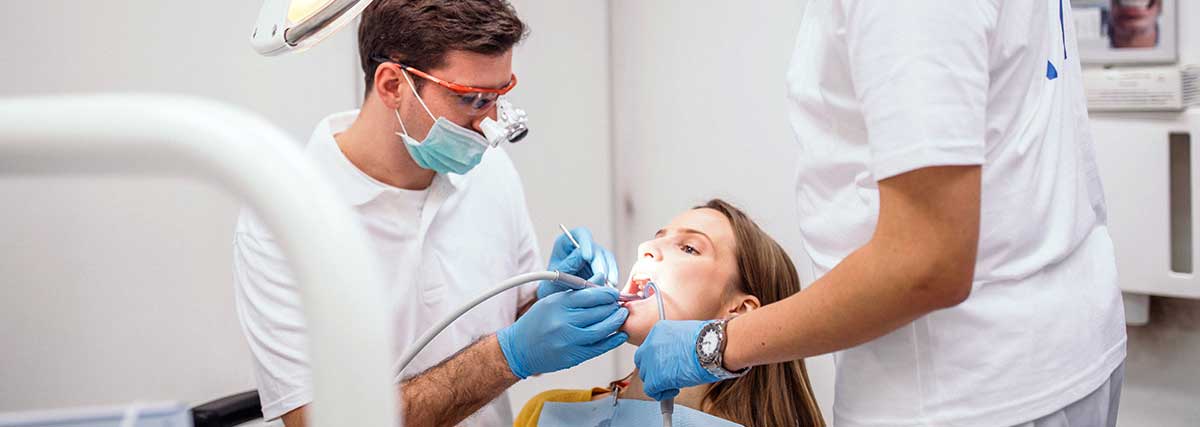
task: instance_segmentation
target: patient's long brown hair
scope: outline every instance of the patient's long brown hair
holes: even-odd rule
[[[756,366],[742,377],[713,384],[704,396],[703,410],[749,427],[800,426],[825,426],[823,419],[815,401],[803,359],[788,362]],[[721,199],[714,199],[695,209],[707,208],[721,212],[730,222],[734,233],[738,275],[736,286],[744,293],[757,297],[762,305],[774,303],[800,291],[800,280],[794,265],[782,247],[739,209]]]

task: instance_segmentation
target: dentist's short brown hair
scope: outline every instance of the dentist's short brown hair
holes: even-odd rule
[[[359,54],[367,92],[373,87],[375,72],[380,63],[374,58],[383,57],[401,61],[406,65],[425,71],[438,68],[444,65],[446,54],[452,51],[464,51],[488,55],[502,55],[526,37],[527,28],[509,2],[504,0],[376,0],[362,13],[358,36]],[[422,85],[423,79],[416,79],[415,84]]]

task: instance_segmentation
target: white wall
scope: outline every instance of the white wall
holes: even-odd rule
[[[180,179],[113,176],[100,178],[4,178],[0,183],[0,349],[0,411],[72,405],[126,402],[136,399],[178,399],[195,402],[253,388],[249,359],[232,306],[230,242],[238,202],[215,188]],[[185,93],[217,99],[259,112],[299,140],[306,139],[313,123],[330,110],[354,107],[357,77],[353,34],[348,32],[302,56],[266,59],[255,54],[246,42],[259,5],[254,1],[167,2],[154,0],[111,2],[47,0],[32,2],[6,2],[0,15],[0,96],[108,91]],[[72,126],[73,117],[60,117],[63,126]]]

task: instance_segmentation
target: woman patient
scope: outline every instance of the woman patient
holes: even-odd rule
[[[699,320],[729,318],[785,298],[801,290],[798,274],[784,250],[741,211],[724,201],[717,199],[679,215],[652,238],[638,247],[639,256],[623,289],[624,293],[637,294],[651,279],[662,294],[666,318],[678,320]],[[686,407],[745,426],[823,426],[824,422],[813,396],[803,360],[754,367],[743,377],[685,389],[675,398],[675,405]],[[536,427],[546,402],[585,402],[617,398],[649,401],[636,371],[604,388],[585,390],[553,390],[541,393],[526,404],[514,423],[518,427]],[[629,343],[640,346],[660,316],[654,296],[625,304],[630,313],[622,329],[629,335]]]

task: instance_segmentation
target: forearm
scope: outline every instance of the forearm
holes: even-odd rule
[[[430,369],[404,381],[401,386],[401,408],[403,408],[405,425],[414,427],[435,426],[453,426],[480,409],[484,405],[493,400],[518,380],[508,367],[495,336],[491,335],[483,338]],[[281,417],[286,427],[307,427],[306,405],[289,412]]]
[[[304,427],[308,426],[306,413],[307,411],[307,405],[305,405],[288,412],[281,417],[282,422],[284,423],[285,427]]]
[[[845,349],[885,335],[934,310],[955,306],[965,300],[970,293],[978,247],[981,168],[977,166],[925,168],[881,181],[880,216],[873,239],[850,255],[808,289],[734,319],[728,326],[728,342],[724,355],[727,368],[738,369],[748,366],[786,361]]]
[[[930,302],[938,299],[922,297],[919,286],[910,284],[915,278],[905,276],[903,269],[894,267],[897,258],[904,258],[903,254],[889,254],[877,247],[868,244],[852,254],[835,268],[807,289],[788,298],[738,317],[728,324],[728,342],[724,357],[728,369],[787,361],[831,352],[851,347],[884,335],[940,307]]]
[[[519,380],[508,366],[495,335],[490,335],[483,338],[430,369],[404,381],[401,385],[401,405],[403,409],[405,425],[418,427],[429,426],[454,426],[494,399]]]

